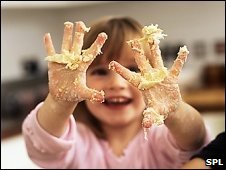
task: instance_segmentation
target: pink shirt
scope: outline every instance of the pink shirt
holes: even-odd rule
[[[59,138],[53,136],[49,134],[43,129],[40,126],[37,121],[36,116],[38,110],[42,104],[41,102],[27,117],[24,121],[22,128],[28,154],[32,161],[41,167],[48,168],[78,168],[82,169],[99,168],[118,168],[122,169],[127,168],[137,168],[141,169],[150,168],[156,169],[157,168],[179,168],[197,151],[183,151],[179,149],[174,139],[170,134],[169,131],[165,125],[151,127],[151,128],[148,134],[149,141],[144,140],[144,135],[142,130],[137,134],[124,151],[124,155],[120,157],[115,156],[108,145],[107,141],[98,138],[93,134],[91,130],[81,123],[76,123],[72,115],[70,119],[67,131]],[[205,145],[211,140],[208,133],[206,140]]]

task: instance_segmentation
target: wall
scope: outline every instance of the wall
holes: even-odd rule
[[[193,63],[195,57],[192,53],[194,43],[200,40],[205,42],[207,46],[207,55],[204,62],[209,62],[224,63],[224,57],[216,57],[213,51],[213,44],[218,40],[224,40],[225,36],[225,3],[221,1],[178,1],[180,2],[172,1],[163,1],[159,2],[153,1],[125,2],[114,2],[93,4],[87,6],[56,8],[31,9],[27,8],[11,9],[5,9],[1,10],[1,17],[2,23],[1,27],[2,41],[1,46],[2,50],[1,79],[3,81],[22,78],[23,76],[23,71],[21,67],[21,61],[26,58],[37,58],[41,65],[44,71],[46,68],[46,63],[43,59],[45,55],[44,47],[42,43],[42,38],[45,32],[50,32],[51,33],[56,49],[59,52],[63,29],[63,23],[68,20],[73,21],[82,20],[88,25],[94,20],[105,15],[125,15],[133,17],[145,25],[148,25],[152,23],[157,24],[168,36],[162,41],[160,45],[182,43],[187,45],[190,52],[189,60],[187,65],[192,65],[193,69],[198,67],[204,63],[202,59]]]
[[[2,17],[1,15],[2,24],[1,29],[2,33],[1,42],[2,40],[1,47],[2,51],[1,56],[2,61],[1,66],[2,71],[1,78],[2,81],[6,80],[17,79],[22,78],[23,75],[22,64],[23,59],[37,58],[40,63],[43,63],[45,54],[44,48],[42,40],[43,35],[48,31],[51,31],[52,34],[60,34],[58,27],[61,27],[61,22],[58,22],[61,17],[60,13],[55,10],[41,10],[19,9],[13,10],[1,10]],[[53,40],[57,42],[57,40],[53,36]]]

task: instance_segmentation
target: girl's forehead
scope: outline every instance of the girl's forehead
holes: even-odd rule
[[[116,42],[113,43],[112,41],[108,42],[108,43],[105,48],[102,49],[102,54],[97,56],[95,60],[92,62],[91,67],[94,66],[103,64],[107,64],[111,61],[114,60],[120,63],[124,63],[126,64],[133,63],[135,62],[134,58],[134,54],[131,48],[127,42],[128,41],[133,39],[140,38],[140,35],[139,35],[135,33],[128,32],[128,34],[123,38],[125,38],[122,43],[121,41],[120,44],[116,44],[118,43]],[[110,51],[112,52],[109,52]]]
[[[135,61],[134,60],[134,53],[131,48],[126,42],[125,44],[123,44],[121,48],[120,53],[116,53],[116,55],[114,56],[103,56],[103,58],[102,62],[108,62],[114,60],[118,62],[122,61],[127,62]]]
[[[116,61],[121,64],[121,65],[127,67],[125,66],[136,65],[136,63],[134,57],[130,55],[120,55],[122,56],[115,57],[115,60],[113,57],[113,60],[105,59],[100,60],[94,64],[91,64],[90,68],[100,66],[107,66],[108,68],[109,63],[114,60],[115,61]]]

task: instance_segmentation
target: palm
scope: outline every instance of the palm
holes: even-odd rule
[[[52,94],[58,98],[62,99],[63,100],[77,100],[79,101],[86,98],[85,94],[80,93],[83,92],[87,91],[82,89],[87,89],[86,82],[85,84],[86,76],[85,71],[72,70],[65,68],[65,65],[56,63],[49,63],[48,67],[49,71],[48,70],[49,82],[49,89]],[[74,84],[76,77],[78,78],[79,76],[80,80],[80,83],[76,84],[77,85]]]
[[[169,80],[168,81],[166,76],[166,80],[156,84],[151,87],[150,88],[150,89],[142,91],[144,97],[144,101],[145,101],[147,107],[151,107],[158,113],[167,117],[168,113],[175,111],[177,106],[181,99],[179,88],[178,84]]]
[[[101,92],[91,89],[86,86],[86,71],[89,66],[99,52],[107,37],[105,33],[100,33],[97,38],[95,42],[91,46],[91,47],[82,53],[82,49],[84,33],[86,28],[83,22],[77,22],[76,25],[74,40],[72,41],[73,24],[69,22],[66,22],[65,25],[64,33],[61,52],[60,54],[56,54],[52,42],[50,35],[46,34],[44,38],[44,42],[48,56],[47,58],[49,62],[48,65],[49,87],[50,93],[56,98],[60,100],[73,101],[78,101],[78,102],[83,100],[88,99],[92,101],[103,101],[104,94],[101,90]],[[77,66],[73,68],[71,67],[66,67],[71,64],[70,62],[63,61],[64,56],[79,56],[82,60],[78,60],[79,64],[72,60],[74,66]],[[86,57],[89,56],[89,58]]]
[[[138,41],[134,40],[130,44],[134,52],[134,57],[137,64],[141,72],[139,73],[132,72],[118,63],[114,61],[110,63],[110,68],[115,71],[127,80],[133,85],[139,89],[142,93],[146,104],[146,108],[143,114],[144,115],[143,124],[146,120],[147,124],[143,126],[150,127],[151,124],[156,124],[158,125],[164,122],[158,122],[158,119],[165,119],[170,112],[174,112],[177,108],[178,105],[181,100],[181,97],[179,87],[177,83],[178,76],[186,59],[188,52],[183,52],[179,54],[172,67],[169,71],[164,67],[161,55],[158,44],[150,44],[150,55],[148,59],[144,54],[143,48]],[[147,77],[150,76],[151,78]]]

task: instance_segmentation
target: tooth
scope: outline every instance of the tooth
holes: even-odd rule
[[[119,102],[123,102],[125,100],[123,98],[119,98]]]
[[[116,98],[112,98],[108,99],[109,102],[116,103],[122,103],[128,100],[122,97],[114,97]]]
[[[117,98],[113,98],[113,102],[117,102]]]

